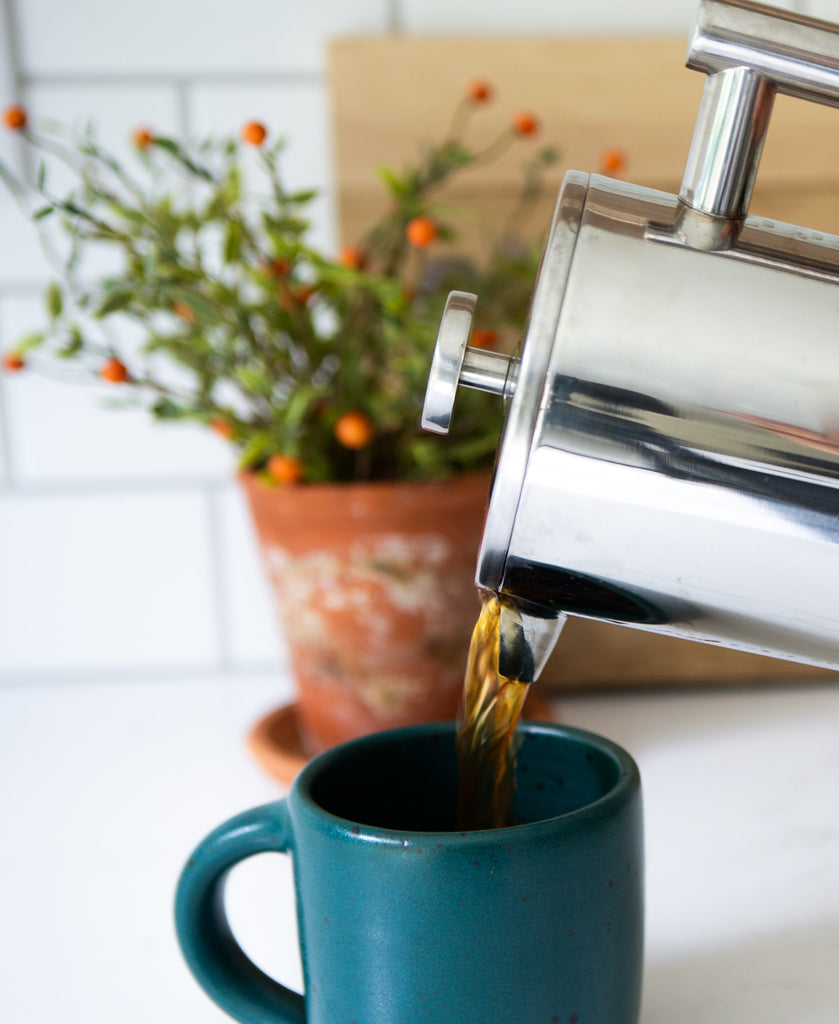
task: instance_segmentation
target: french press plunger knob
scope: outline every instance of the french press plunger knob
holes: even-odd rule
[[[513,395],[518,361],[501,353],[468,346],[477,295],[467,292],[453,291],[449,294],[444,310],[429,374],[426,396],[422,417],[422,427],[435,433],[448,433],[458,385],[507,397]]]

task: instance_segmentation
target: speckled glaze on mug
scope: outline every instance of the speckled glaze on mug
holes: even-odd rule
[[[643,954],[643,845],[640,777],[633,759],[615,743],[581,730],[545,723],[524,723],[517,770],[517,824],[508,828],[462,833],[453,828],[457,770],[453,722],[412,727],[364,737],[320,755],[299,774],[286,799],[245,812],[216,829],[197,848],[184,869],[177,891],[176,924],[183,953],[199,984],[219,1006],[244,1024],[385,1024],[638,1024]],[[293,859],[306,999],[264,975],[240,950],[227,923],[222,898],[225,873],[243,858],[266,851],[288,852]]]

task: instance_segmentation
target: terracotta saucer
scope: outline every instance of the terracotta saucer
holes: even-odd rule
[[[256,761],[266,773],[286,785],[290,784],[309,759],[304,750],[297,723],[297,709],[295,703],[289,703],[270,712],[256,723],[248,737],[248,746]]]
[[[309,759],[305,752],[298,727],[296,703],[289,703],[270,712],[256,723],[248,737],[248,746],[255,760],[266,773],[285,785],[289,785]],[[535,690],[531,690],[525,703],[524,717],[531,720],[546,721],[555,720],[556,716],[551,700]]]

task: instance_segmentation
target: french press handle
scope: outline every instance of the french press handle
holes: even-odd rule
[[[702,0],[687,52],[687,67],[708,73],[679,196],[688,206],[717,218],[736,219],[745,217],[776,92],[839,107],[839,25],[745,0]]]

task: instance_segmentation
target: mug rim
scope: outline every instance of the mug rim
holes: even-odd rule
[[[640,773],[636,762],[630,753],[614,741],[594,732],[566,724],[526,720],[520,723],[516,730],[529,735],[546,734],[583,743],[614,759],[618,767],[618,777],[614,784],[598,798],[567,812],[533,821],[495,828],[467,830],[417,830],[379,826],[344,817],[328,810],[316,801],[311,791],[318,774],[332,767],[344,757],[347,751],[376,746],[383,742],[397,742],[402,738],[419,738],[436,735],[451,735],[454,740],[456,722],[449,720],[400,727],[361,736],[320,753],[303,768],[292,784],[289,794],[292,803],[300,803],[307,814],[326,827],[343,832],[354,839],[404,847],[407,836],[418,842],[439,842],[443,839],[452,844],[492,842],[500,833],[510,837],[556,830],[560,822],[563,827],[572,827],[584,818],[602,818],[611,806],[625,803],[640,787]]]

